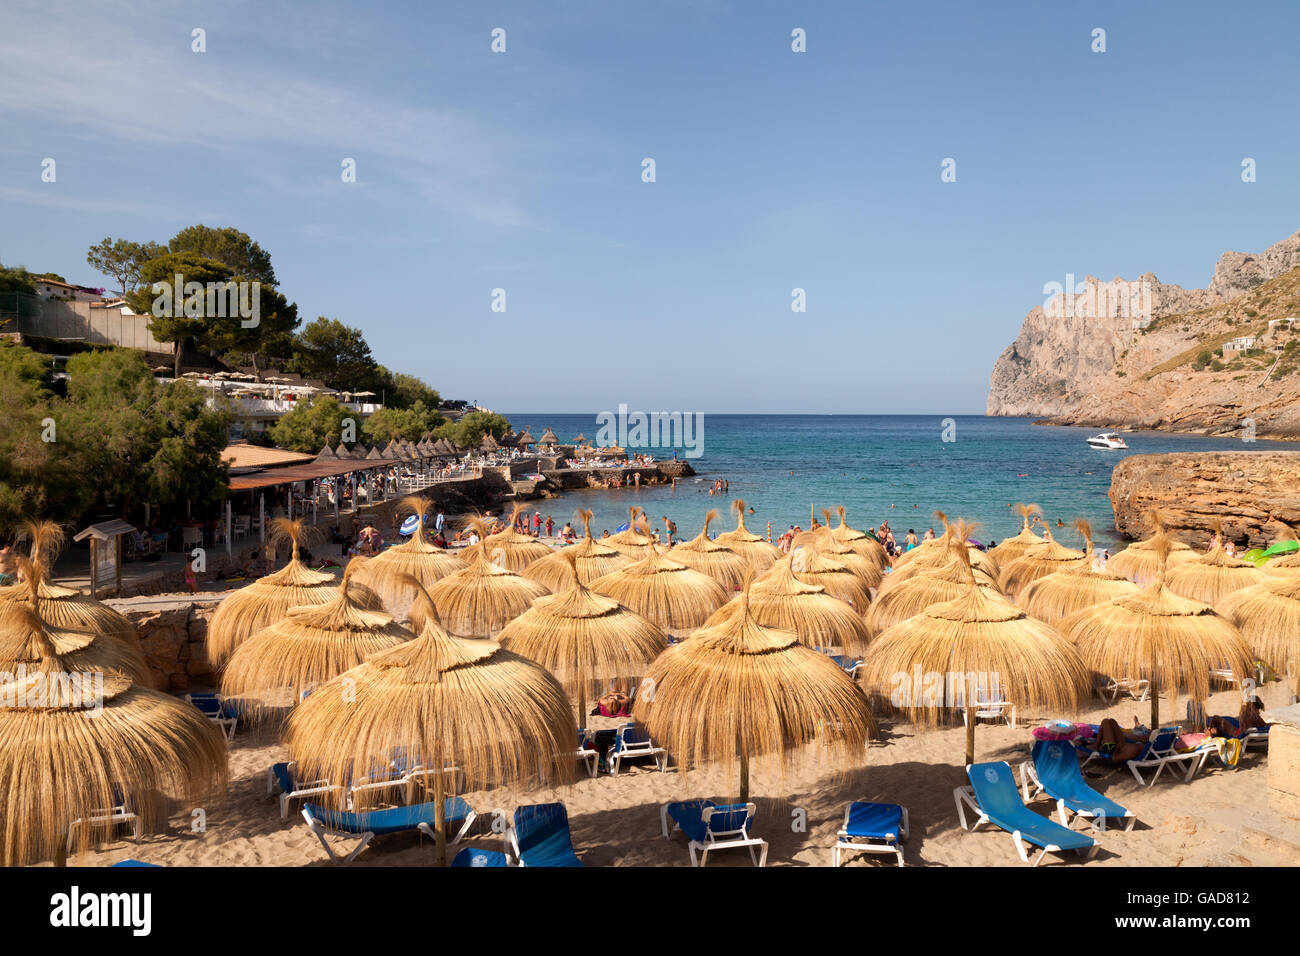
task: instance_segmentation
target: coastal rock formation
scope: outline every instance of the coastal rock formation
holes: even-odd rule
[[[1300,232],[1256,255],[1224,252],[1206,289],[1189,290],[1162,283],[1150,272],[1129,283],[1117,278],[1106,284],[1091,276],[1061,291],[1028,313],[1017,339],[1000,355],[991,373],[987,410],[988,415],[1045,416],[1052,423],[1110,427],[1125,426],[1223,434],[1248,426],[1260,437],[1300,436],[1300,326],[1268,322],[1300,315]],[[1224,358],[1223,345],[1240,336],[1256,336],[1256,351]]]
[[[1225,534],[1236,542],[1248,541],[1250,547],[1264,547],[1288,534],[1287,527],[1300,524],[1300,452],[1241,451],[1237,452],[1181,453],[1129,456],[1115,466],[1109,493],[1117,530],[1133,539],[1150,535],[1149,511],[1158,507],[1167,527],[1179,539],[1200,548],[1207,547],[1217,520],[1223,520]]]
[[[194,600],[188,597],[177,596],[173,598],[162,597],[154,600],[131,599],[106,602],[124,615],[136,625],[144,655],[159,688],[171,692],[182,693],[194,688],[215,686],[216,680],[206,654],[205,645],[208,623],[218,606],[215,599]]]

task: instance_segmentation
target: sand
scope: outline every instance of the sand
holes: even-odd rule
[[[958,725],[931,730],[888,718],[881,720],[882,739],[868,747],[862,766],[844,773],[820,764],[815,753],[804,753],[782,774],[769,767],[755,767],[751,794],[758,808],[751,832],[769,841],[768,866],[830,866],[832,843],[852,799],[902,803],[910,812],[911,836],[904,849],[908,866],[1022,866],[1008,834],[989,826],[974,834],[960,830],[951,791],[963,782],[964,729]],[[1295,843],[1261,838],[1261,833],[1293,832],[1297,824],[1268,811],[1266,751],[1253,751],[1236,770],[1226,769],[1214,757],[1190,785],[1166,772],[1154,787],[1140,787],[1126,768],[1106,769],[1090,785],[1138,814],[1135,830],[1100,833],[1098,856],[1082,865],[1074,854],[1046,857],[1043,866],[1191,866],[1300,864],[1300,850]],[[113,842],[69,860],[72,865],[104,866],[128,857],[169,866],[332,866],[295,804],[284,822],[265,785],[268,766],[287,757],[272,732],[241,729],[230,749],[231,782],[224,803],[204,808],[205,832],[192,832],[192,808],[177,807],[166,833]],[[649,760],[614,777],[604,773],[559,790],[513,793],[502,790],[464,795],[481,816],[482,829],[462,845],[501,850],[503,838],[490,830],[493,809],[512,812],[515,805],[563,800],[568,810],[577,854],[590,866],[689,866],[685,839],[680,833],[666,840],[660,834],[660,805],[671,800],[736,794],[736,780],[711,773],[656,772]],[[977,760],[1007,760],[1017,773],[1033,742],[1028,729],[1063,714],[1022,714],[1019,728],[981,723],[976,736]],[[413,834],[376,838],[352,866],[427,866],[435,862],[432,842]],[[1090,706],[1073,718],[1094,722],[1109,715],[1130,726],[1135,715],[1149,721],[1150,704],[1123,699],[1114,707]],[[1236,714],[1238,692],[1227,689],[1211,697],[1209,713]],[[746,850],[730,850],[711,855],[708,866],[752,866]],[[1288,689],[1275,682],[1260,691],[1267,709],[1289,703]],[[893,866],[892,857],[857,854],[846,856],[846,866]],[[1042,815],[1054,813],[1053,803],[1042,795],[1030,805]],[[616,727],[618,720],[591,718],[592,727]],[[1162,723],[1174,713],[1163,699]],[[1174,704],[1182,713],[1186,697]]]

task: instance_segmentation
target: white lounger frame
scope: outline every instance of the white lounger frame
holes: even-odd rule
[[[111,808],[90,810],[89,816],[72,820],[68,827],[67,852],[71,853],[75,843],[75,834],[78,826],[107,826],[111,827],[127,823],[132,824],[132,840],[139,841],[141,834],[141,827],[138,815],[131,809],[129,798],[120,804]]]
[[[302,814],[310,829],[316,836],[334,863],[346,865],[355,859],[376,835],[373,831],[366,831],[359,834],[351,831],[332,829],[317,819],[312,817],[307,809],[303,807]],[[359,839],[359,843],[344,857],[340,858],[326,840],[327,835],[346,839],[351,838]],[[461,841],[477,817],[476,812],[471,808],[462,827],[446,844],[454,847]],[[433,827],[427,823],[422,822],[417,825],[418,832],[436,841],[436,834]]]
[[[746,811],[745,822],[739,829],[715,832],[707,827],[716,808],[707,807],[702,810],[701,818],[706,830],[706,839],[702,842],[690,840],[688,846],[692,867],[702,867],[706,865],[709,852],[721,849],[744,847],[748,849],[752,862],[759,868],[765,867],[768,851],[767,841],[749,835],[748,828],[756,812],[756,805],[749,801],[745,806]],[[672,832],[681,829],[675,822],[670,831],[668,811],[669,803],[661,806],[661,828],[663,837],[668,840]],[[754,849],[761,846],[760,856],[756,857]]]
[[[217,725],[221,730],[227,742],[233,742],[238,724],[238,717],[226,717],[219,715],[205,715],[209,720]],[[225,703],[225,697],[216,693],[215,698],[222,707]],[[185,694],[186,703],[194,704],[193,695]]]
[[[850,837],[847,832],[852,805],[846,808],[844,822],[837,836],[837,840],[833,848],[833,867],[840,867],[841,851],[883,854],[896,853],[898,867],[905,866],[901,842],[905,842],[909,835],[909,815],[906,807],[902,807],[901,827],[898,841],[882,838]],[[852,842],[855,840],[867,840],[868,842]]]
[[[1081,818],[1085,819],[1094,830],[1104,831],[1106,824],[1098,825],[1097,818],[1110,819],[1100,809],[1071,811],[1066,806],[1063,799],[1052,798],[1049,793],[1049,799],[1055,800],[1059,820],[1063,826],[1070,827],[1073,820]],[[1033,762],[1029,760],[1021,764],[1020,771],[1023,798],[1026,803],[1045,791],[1037,774]],[[1126,809],[1123,819],[1125,823],[1123,828],[1126,832],[1132,830],[1136,821],[1136,817],[1132,810]],[[1073,817],[1067,817],[1067,812],[1073,813]]]
[[[972,787],[962,786],[954,789],[953,793],[961,827],[965,830],[972,832],[982,824],[992,822],[979,806]],[[1025,847],[1027,843],[1022,837],[1020,829],[1010,833],[1018,855],[1023,862],[1030,863]],[[1058,853],[1064,852],[1059,845],[1047,844],[1032,862],[1033,867],[1037,867],[1048,852]],[[1098,849],[1098,844],[1094,842],[1092,846],[1084,851],[1076,851],[1086,860],[1094,857]],[[966,805],[979,817],[972,824],[968,825],[965,810]]]
[[[1207,746],[1208,742],[1187,753],[1170,752],[1150,755],[1143,760],[1131,759],[1125,763],[1139,784],[1148,787],[1154,784],[1165,768],[1181,763],[1187,764],[1187,769],[1183,777],[1183,783],[1189,783],[1204,766],[1211,753],[1217,752],[1213,746]],[[1140,771],[1154,767],[1156,770],[1149,781],[1145,780]]]
[[[279,796],[280,811],[282,820],[287,820],[289,804],[292,800],[331,793],[342,788],[337,785],[332,785],[326,780],[321,780],[308,782],[298,781],[295,774],[296,762],[289,762],[287,771],[294,780],[295,788],[290,792],[281,792]],[[267,794],[273,796],[277,782],[274,773],[274,765],[267,772]]]
[[[667,751],[662,747],[657,745],[650,739],[634,743],[623,742],[623,750],[617,751],[620,736],[611,747],[606,757],[610,775],[617,777],[621,760],[649,756],[654,757],[657,768],[661,773],[666,770],[667,762]]]

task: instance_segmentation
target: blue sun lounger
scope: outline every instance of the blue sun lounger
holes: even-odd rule
[[[350,863],[376,836],[417,830],[432,839],[436,838],[435,829],[435,803],[426,803],[359,813],[332,810],[307,802],[302,811],[303,817],[334,863]],[[459,830],[448,840],[448,845],[458,844],[478,815],[459,797],[446,798],[444,813],[446,829],[450,835],[455,825],[460,824]],[[326,840],[327,835],[359,838],[360,842],[341,860]]]
[[[661,828],[664,838],[670,838],[668,822],[670,818],[674,821],[674,828],[682,831],[688,838],[688,848],[692,866],[705,866],[709,852],[718,849],[746,847],[753,863],[759,867],[765,866],[768,850],[766,841],[749,835],[749,825],[756,811],[755,803],[737,804],[721,804],[709,799],[664,804],[661,808]],[[762,848],[757,858],[754,850],[756,846]]]
[[[1048,852],[1058,853],[1073,849],[1086,859],[1094,856],[1098,846],[1091,837],[1075,831],[1033,812],[1023,803],[1010,767],[1005,761],[973,764],[966,769],[972,785],[953,789],[961,827],[971,832],[984,822],[989,822],[1011,834],[1018,854],[1023,862],[1029,862],[1024,843],[1042,848],[1032,865],[1037,866]],[[968,826],[965,810],[967,806],[979,817]]]
[[[908,838],[908,811],[898,804],[885,804],[854,801],[846,810],[844,824],[837,835],[837,841],[833,848],[833,866],[840,866],[841,851],[896,854],[898,867],[904,865],[901,843]]]
[[[467,847],[459,851],[450,866],[456,868],[508,867],[508,860],[505,854],[496,851]]]
[[[507,845],[520,865],[527,867],[582,867],[582,863],[574,851],[566,809],[562,803],[520,806],[515,811],[512,825],[508,828]]]
[[[1124,830],[1132,830],[1136,818],[1134,814],[1090,787],[1083,777],[1075,748],[1068,743],[1044,740],[1034,743],[1030,760],[1021,765],[1020,772],[1024,799],[1027,803],[1040,792],[1045,792],[1056,801],[1058,815],[1062,825],[1070,826],[1067,809],[1076,816],[1090,820],[1094,828],[1104,829],[1113,821],[1125,820]]]

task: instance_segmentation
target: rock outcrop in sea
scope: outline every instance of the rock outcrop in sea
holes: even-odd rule
[[[1226,434],[1243,430],[1258,437],[1289,438],[1300,436],[1300,231],[1258,254],[1223,253],[1206,288],[1190,290],[1161,282],[1150,272],[1128,282],[1118,278],[1105,283],[1090,275],[1029,312],[1017,338],[997,360],[991,374],[986,413],[998,416],[1042,416],[1050,423]],[[1242,338],[1254,340],[1247,348],[1224,352],[1224,346]]]

